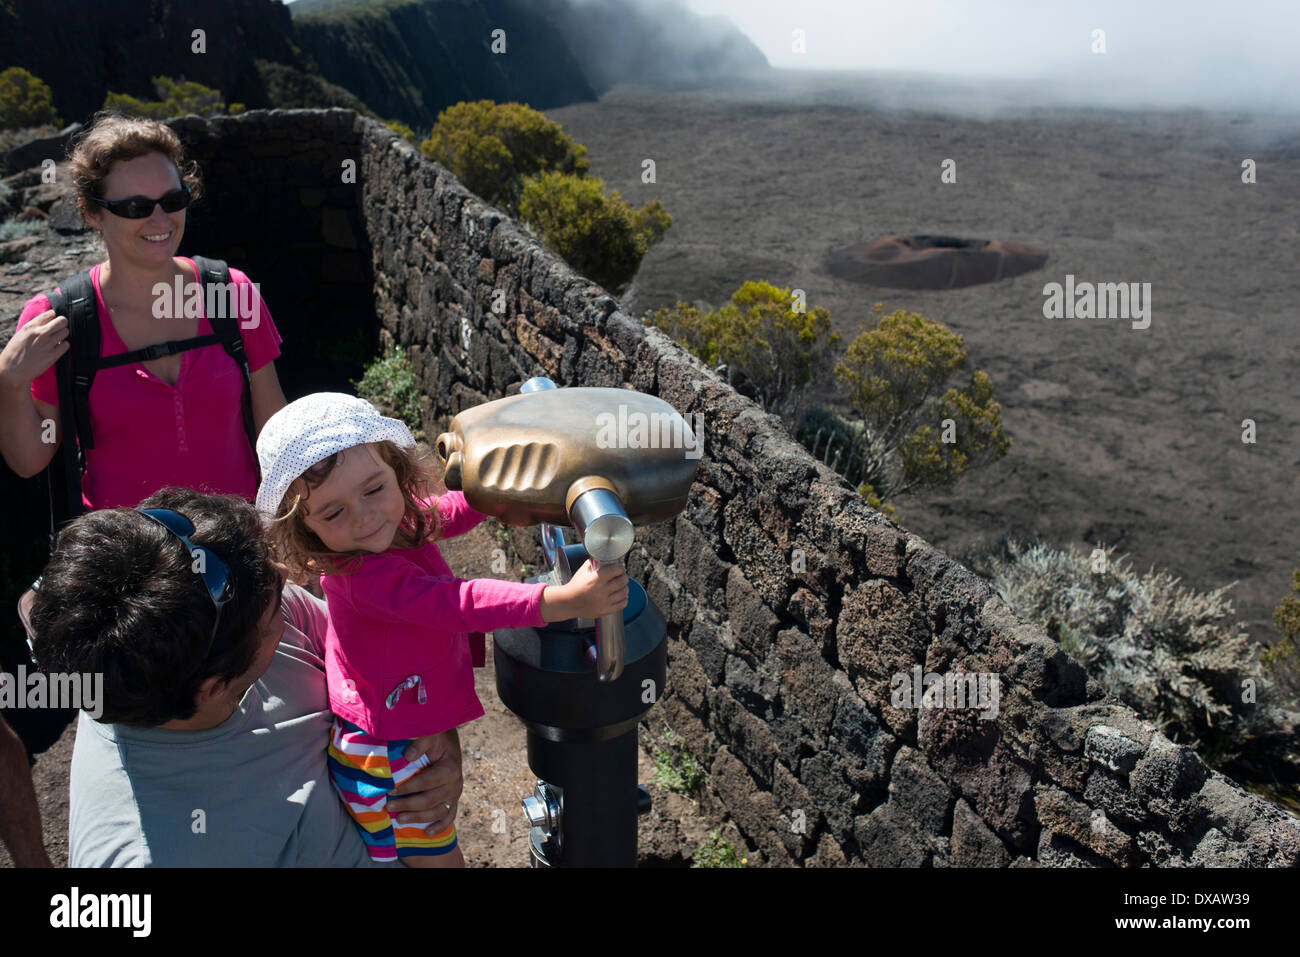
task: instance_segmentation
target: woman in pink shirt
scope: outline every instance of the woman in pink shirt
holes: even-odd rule
[[[160,319],[154,290],[158,283],[174,291],[178,277],[187,296],[198,279],[194,261],[175,255],[184,233],[188,203],[202,192],[197,168],[186,162],[181,143],[169,126],[153,121],[103,113],[71,153],[70,164],[79,207],[87,223],[102,234],[108,260],[91,268],[100,325],[100,355],[105,357],[213,332],[207,316]],[[256,491],[256,459],[241,422],[242,375],[219,343],[151,360],[98,370],[90,391],[90,425],[95,447],[88,451],[81,493],[86,510],[134,505],[163,486],[180,485],[211,492],[238,494],[252,501]],[[68,350],[68,318],[52,312],[48,295],[30,298],[19,319],[17,332],[0,355],[0,453],[15,472],[26,478],[46,468],[63,439],[53,363]],[[229,276],[251,308],[238,322],[249,366],[254,430],[286,403],[273,365],[281,339],[260,296],[250,295],[248,276],[233,267]],[[128,218],[132,200],[153,201],[145,218]],[[183,308],[167,314],[184,317]]]
[[[628,580],[622,566],[582,567],[565,586],[486,579],[463,580],[452,575],[434,541],[463,534],[487,517],[471,508],[459,491],[431,497],[437,478],[428,448],[417,448],[408,428],[400,421],[380,416],[366,400],[337,393],[319,393],[295,400],[270,418],[256,443],[263,476],[256,503],[269,522],[272,546],[293,576],[320,574],[328,610],[326,669],[330,706],[335,715],[329,759],[332,778],[374,860],[400,860],[409,866],[464,866],[453,825],[431,839],[419,824],[395,825],[384,808],[388,793],[427,762],[427,757],[408,764],[401,755],[410,739],[455,728],[484,714],[474,690],[472,658],[483,664],[482,632],[578,618],[598,618],[627,604]]]

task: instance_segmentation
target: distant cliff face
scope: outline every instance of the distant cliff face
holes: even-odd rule
[[[540,109],[597,98],[571,51],[571,39],[521,0],[425,0],[421,2],[357,4],[323,15],[296,18],[297,38],[328,81],[350,90],[382,116],[399,118],[415,127],[430,127],[441,110],[463,100],[521,101]],[[492,52],[495,30],[504,30],[504,52]]]
[[[9,17],[0,33],[0,66],[21,65],[50,85],[56,108],[65,121],[81,120],[101,107],[108,90],[153,100],[152,76],[162,75],[196,81],[226,94],[227,100],[260,105],[260,84],[254,62],[256,58],[299,66],[301,57],[293,44],[293,26],[288,8],[274,0],[98,0],[8,0]],[[203,52],[195,52],[195,30],[203,30]]]
[[[540,109],[596,98],[617,83],[690,84],[770,69],[765,57],[727,18],[700,17],[671,1],[652,6],[619,0],[300,0],[292,7],[299,41],[330,81],[351,90],[383,116],[398,117],[415,126],[430,126],[443,108],[465,99],[518,100]],[[492,52],[493,30],[505,30],[505,52]]]
[[[623,0],[534,0],[534,5],[556,23],[579,60],[591,85],[599,95],[618,83],[665,84],[693,84],[771,69],[762,52],[724,16],[701,17],[670,0],[662,0],[655,6]]]
[[[221,91],[226,101],[257,107],[343,106],[428,129],[442,109],[464,100],[520,101],[540,110],[595,98],[617,83],[695,83],[768,69],[764,55],[725,18],[700,18],[671,2],[648,8],[626,0],[359,0],[300,1],[293,10],[274,0],[6,0],[0,6],[0,67],[22,65],[52,87],[56,108],[66,122],[85,120],[102,105],[109,90],[153,100],[152,76],[182,77]],[[198,29],[203,31],[201,52],[196,50]]]

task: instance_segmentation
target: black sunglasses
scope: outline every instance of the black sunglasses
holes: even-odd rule
[[[169,192],[157,200],[137,197],[120,200],[108,200],[97,197],[91,197],[92,201],[118,216],[129,219],[140,219],[149,217],[152,213],[155,205],[160,205],[165,213],[177,212],[188,207],[191,201],[191,191],[187,186]]]
[[[233,596],[233,587],[226,564],[205,546],[192,544],[188,536],[195,532],[195,525],[186,517],[168,509],[136,509],[161,525],[184,543],[193,561],[191,567],[199,566],[195,569],[201,576],[217,611],[212,632],[205,650],[199,661],[206,661],[214,644],[223,609]]]

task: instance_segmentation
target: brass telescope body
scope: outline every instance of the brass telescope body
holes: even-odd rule
[[[471,507],[508,525],[523,526],[541,524],[572,526],[569,510],[583,492],[602,487],[616,494],[633,526],[669,520],[684,508],[698,461],[685,453],[700,446],[685,420],[671,405],[657,397],[630,390],[592,387],[578,387],[522,393],[479,405],[458,413],[434,445],[444,465],[446,488],[462,491]],[[641,434],[629,423],[646,423],[644,433],[656,447],[627,447],[626,437]]]

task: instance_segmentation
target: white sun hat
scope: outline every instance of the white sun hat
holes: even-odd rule
[[[408,427],[402,421],[382,416],[367,400],[341,393],[315,393],[298,399],[282,408],[269,418],[258,436],[256,449],[262,473],[262,482],[256,495],[256,506],[267,520],[273,519],[288,488],[308,468],[335,453],[357,445],[389,440],[404,448],[414,448],[415,440]]]

